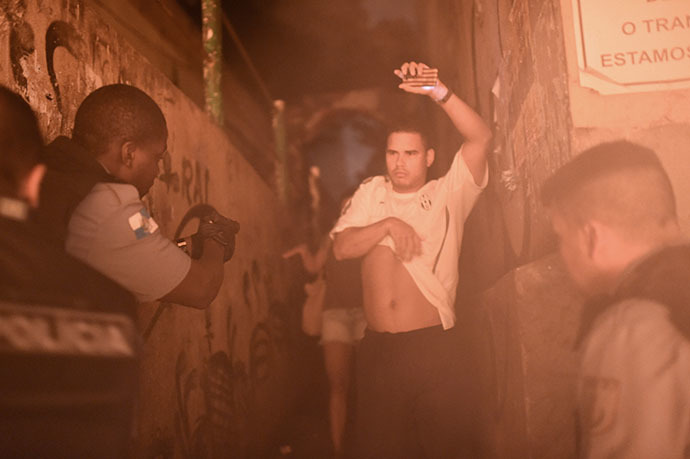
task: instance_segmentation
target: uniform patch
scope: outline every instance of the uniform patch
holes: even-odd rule
[[[583,414],[583,430],[593,435],[604,433],[614,425],[617,417],[621,389],[619,380],[607,378],[595,378],[589,377],[584,380],[582,388]]]
[[[427,194],[422,194],[420,197],[420,201],[421,207],[425,210],[430,210],[432,204],[430,199]]]
[[[134,325],[129,318],[113,314],[42,306],[31,304],[19,304],[0,302],[0,354],[69,355],[112,357],[133,357],[135,352],[135,332]]]
[[[128,222],[137,239],[141,239],[154,233],[158,229],[158,225],[145,208],[143,208],[128,218]]]

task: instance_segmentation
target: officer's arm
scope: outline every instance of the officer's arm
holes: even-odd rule
[[[171,291],[160,300],[201,309],[207,308],[217,295],[223,280],[224,268],[224,257],[225,247],[211,238],[204,240],[202,256],[196,260],[192,260],[190,268],[184,279]]]

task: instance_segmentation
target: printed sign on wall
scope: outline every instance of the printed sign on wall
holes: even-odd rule
[[[676,89],[690,87],[690,0],[573,0],[573,13],[578,56],[580,84],[606,94]]]

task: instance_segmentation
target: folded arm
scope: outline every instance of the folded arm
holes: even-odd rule
[[[421,253],[421,239],[410,225],[395,217],[389,217],[369,225],[360,227],[351,227],[335,234],[333,248],[335,257],[339,260],[360,257],[366,254],[386,236],[391,236],[394,243],[396,255],[403,261],[408,261]]]

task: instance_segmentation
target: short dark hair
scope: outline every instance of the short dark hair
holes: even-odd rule
[[[599,144],[581,153],[553,174],[542,186],[541,194],[544,205],[551,208],[575,221],[582,221],[588,218],[596,218],[627,229],[643,228],[647,223],[660,224],[676,219],[676,202],[671,182],[654,150],[623,140]]]
[[[0,194],[15,196],[22,181],[31,170],[40,162],[43,142],[35,115],[28,103],[20,96],[9,89],[0,85]]]
[[[399,132],[414,133],[419,134],[425,149],[431,148],[431,144],[429,130],[425,122],[416,118],[404,117],[395,119],[388,124],[386,128],[386,140],[393,133]]]
[[[144,142],[158,139],[168,134],[165,118],[160,108],[152,98],[138,88],[123,84],[114,84],[101,87],[94,91],[84,99],[76,113],[72,136],[73,140],[97,156],[107,152],[113,143],[122,143],[127,141]]]

